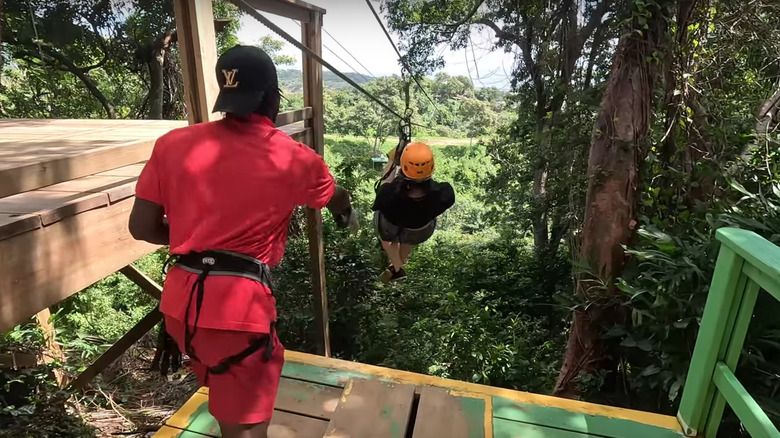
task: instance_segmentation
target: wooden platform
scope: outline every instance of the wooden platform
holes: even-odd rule
[[[461,382],[317,356],[288,351],[276,405],[276,410],[269,429],[269,438],[494,438],[679,438],[683,436],[676,418]],[[220,437],[218,424],[208,412],[208,389],[202,388],[155,434],[154,438],[189,438]]]
[[[136,120],[31,120],[0,119],[0,304],[0,333],[6,330],[155,250],[155,246],[133,240],[127,229],[127,221],[132,204],[136,180],[158,137],[173,129],[188,125],[183,121]],[[311,110],[306,108],[280,115],[277,121],[283,131],[300,141],[306,141],[310,131],[299,122],[311,116]]]

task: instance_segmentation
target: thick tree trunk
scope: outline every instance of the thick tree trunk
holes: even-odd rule
[[[626,312],[616,306],[609,296],[615,293],[614,279],[621,274],[625,261],[622,245],[630,244],[635,234],[640,165],[647,152],[646,144],[650,121],[654,73],[648,61],[662,32],[657,28],[647,29],[637,25],[620,40],[597,120],[591,144],[588,168],[588,186],[580,256],[593,270],[587,274],[581,274],[577,280],[576,293],[586,296],[591,304],[586,310],[575,311],[563,365],[554,389],[556,395],[572,397],[578,393],[577,382],[580,375],[604,369],[612,372],[618,359],[601,339],[602,330],[623,319]],[[650,25],[661,25],[657,10]],[[642,29],[641,34],[634,29]]]

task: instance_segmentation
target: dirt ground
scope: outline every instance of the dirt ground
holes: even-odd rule
[[[73,405],[85,423],[97,429],[97,437],[114,437],[118,436],[134,438],[151,437],[170,416],[183,405],[198,388],[194,375],[184,368],[178,374],[164,377],[158,372],[149,370],[154,353],[151,339],[144,338],[102,373],[82,393],[74,395],[76,401]]]

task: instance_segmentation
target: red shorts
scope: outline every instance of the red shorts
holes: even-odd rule
[[[263,349],[252,354],[239,363],[231,366],[224,374],[209,374],[206,382],[206,366],[215,366],[222,360],[243,350],[248,346],[251,338],[256,337],[257,333],[199,328],[192,340],[192,346],[200,361],[191,360],[191,366],[198,379],[200,386],[209,386],[209,411],[213,417],[221,423],[236,424],[253,424],[269,422],[273,414],[274,406],[284,361],[284,348],[274,332],[273,336],[274,346],[272,356],[269,361],[263,361]],[[165,315],[166,330],[177,343],[180,349],[184,353],[184,325],[182,321]]]

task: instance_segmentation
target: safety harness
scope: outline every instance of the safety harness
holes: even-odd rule
[[[191,342],[196,333],[201,310],[205,293],[205,286],[206,278],[210,276],[230,276],[250,279],[267,286],[273,295],[272,280],[269,267],[264,263],[251,257],[238,253],[226,251],[211,250],[200,252],[194,252],[184,255],[178,256],[174,264],[184,270],[199,275],[192,286],[185,317],[184,350],[190,358],[202,363],[197,357]],[[238,353],[221,360],[217,365],[207,367],[206,382],[210,374],[222,374],[228,371],[230,367],[237,364],[254,353],[264,349],[263,356],[263,361],[270,360],[274,346],[273,335],[276,329],[276,321],[272,321],[268,334],[259,334],[251,340],[246,348]],[[193,325],[189,321],[193,295],[195,299],[195,316]]]

